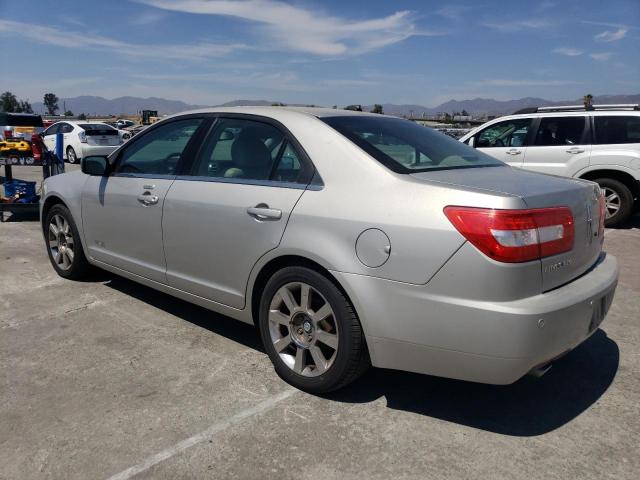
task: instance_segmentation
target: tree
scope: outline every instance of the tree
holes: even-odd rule
[[[383,106],[380,104],[374,104],[373,109],[372,107],[371,113],[382,114],[383,114]]]
[[[271,104],[273,105],[271,106],[285,106],[287,105],[281,102],[276,102]]]
[[[31,105],[29,101],[27,100],[20,100],[20,105],[19,107],[21,112],[30,114],[34,113]]]
[[[593,109],[592,103],[593,101],[593,96],[590,94],[588,94],[583,97],[583,100],[586,111],[587,110]]]
[[[81,113],[78,117],[79,120],[86,120],[87,117],[86,116],[84,113]]]
[[[469,116],[469,114],[464,108],[461,113],[462,116]]]
[[[72,111],[68,110],[67,109],[64,113],[65,118],[66,117],[70,117],[74,115]]]
[[[55,115],[57,110],[59,109],[58,103],[59,99],[58,98],[55,94],[51,93],[46,93],[44,96],[44,104],[47,109],[48,113],[51,115]]]
[[[12,112],[16,112],[20,111],[20,106],[16,97],[12,92],[6,91],[0,95],[0,102],[2,111],[10,113]]]

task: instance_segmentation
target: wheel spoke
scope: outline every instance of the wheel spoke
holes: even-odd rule
[[[309,285],[305,284],[301,284],[301,290],[300,297],[301,295],[300,307],[308,312],[310,308],[310,292],[311,288]]]
[[[327,332],[321,329],[316,329],[316,340],[330,347],[335,350],[338,348],[338,339],[337,335]]]
[[[269,321],[275,324],[280,325],[289,326],[289,317],[281,312],[277,310],[271,310],[269,313]]]
[[[63,221],[59,214],[54,217],[54,218],[58,232],[63,230]]]
[[[49,242],[49,247],[52,249],[56,249],[58,248],[58,244],[57,240],[53,239],[54,240],[50,239]]]
[[[56,225],[53,222],[49,224],[49,230],[51,234],[55,237],[57,237],[59,232],[59,231]]]
[[[311,317],[316,324],[320,322],[328,317],[333,314],[332,310],[329,304],[325,303],[320,309],[312,314]]]
[[[54,259],[56,263],[56,264],[60,265],[63,261],[63,255],[61,254],[59,250],[58,250],[55,255]]]
[[[296,353],[294,366],[293,368],[296,373],[302,374],[302,373],[304,366],[304,360],[305,350],[301,348],[297,348]]]
[[[282,300],[285,304],[290,313],[296,309],[297,305],[292,293],[286,286],[281,288],[278,292]]]
[[[72,263],[74,259],[74,254],[73,250],[69,249],[67,245],[67,248],[65,249],[65,253],[69,261],[69,263]]]
[[[289,335],[286,336],[274,342],[274,345],[276,352],[280,353],[281,352],[291,344],[291,339]]]
[[[310,352],[317,370],[320,373],[325,371],[327,367],[327,362],[324,356],[321,351],[316,345],[310,347]]]

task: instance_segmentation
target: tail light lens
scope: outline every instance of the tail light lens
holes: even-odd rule
[[[80,131],[82,132],[79,132],[79,138],[81,143],[87,143],[87,137],[85,132],[84,131]]]
[[[574,223],[573,216],[569,208],[565,207],[519,210],[503,210],[453,206],[449,206],[444,209],[445,215],[465,238],[486,255],[497,261],[511,263],[527,262],[566,252],[573,248],[574,238]]]

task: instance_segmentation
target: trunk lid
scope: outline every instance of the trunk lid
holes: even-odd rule
[[[98,124],[84,124],[79,126],[83,129],[87,140],[87,144],[91,145],[110,146],[116,146],[120,144],[120,138],[118,130],[113,128],[108,125]]]
[[[424,172],[411,175],[417,179],[460,187],[511,195],[522,199],[528,209],[568,206],[573,214],[575,232],[573,249],[565,253],[544,258],[540,261],[542,275],[543,291],[547,291],[569,282],[584,273],[595,264],[601,252],[603,238],[598,234],[599,218],[598,194],[599,188],[595,183],[583,180],[541,174],[508,167],[492,167]]]

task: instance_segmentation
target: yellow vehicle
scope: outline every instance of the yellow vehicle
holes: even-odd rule
[[[11,157],[15,156],[22,157],[29,157],[32,155],[32,151],[30,142],[20,138],[9,138],[0,142],[0,157]]]

